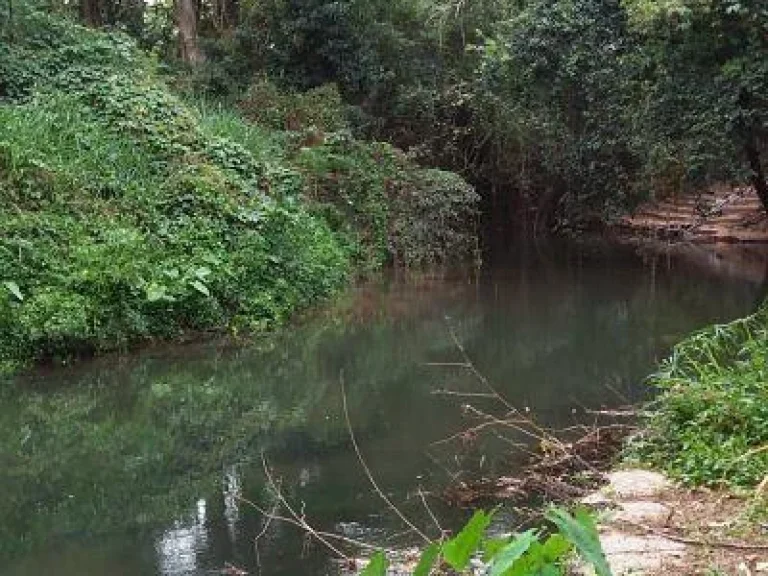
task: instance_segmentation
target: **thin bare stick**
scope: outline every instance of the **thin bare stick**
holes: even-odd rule
[[[266,476],[269,484],[278,499],[288,511],[291,515],[303,528],[308,534],[314,537],[328,548],[341,557],[347,560],[350,558],[338,549],[306,522],[305,517],[296,513],[287,500],[283,495],[273,477],[270,470],[263,451],[261,457],[264,470]]]
[[[438,460],[435,456],[430,453],[428,447],[424,452],[428,459],[440,468],[448,477],[452,481],[454,481],[464,473],[460,469],[458,472],[454,472],[449,469]]]
[[[423,533],[414,523],[410,521],[390,499],[384,493],[378,485],[368,465],[363,457],[356,439],[349,415],[347,399],[343,371],[340,376],[343,410],[348,431],[355,453],[370,483],[377,494],[396,515],[410,528],[426,542],[431,544],[432,540]]]
[[[487,428],[498,425],[496,422],[486,422],[462,431],[440,440],[431,443],[430,446],[437,446],[449,443],[455,440],[464,438],[468,435],[472,435]]]
[[[760,447],[752,449],[741,455],[733,460],[733,464],[739,462],[766,451],[768,451],[768,444]]]
[[[638,411],[631,409],[601,410],[593,410],[589,409],[585,411],[592,415],[614,417],[626,417],[630,418],[638,416]]]
[[[284,516],[268,511],[252,501],[242,497],[238,497],[238,499],[254,509],[266,518],[295,526],[304,530],[306,529],[306,523],[293,518]],[[329,539],[335,540],[357,547],[374,551],[391,551],[380,546],[371,545],[364,542],[333,533],[313,529],[312,532]],[[342,555],[341,558],[348,559],[348,557]]]
[[[440,534],[441,540],[446,533],[442,527],[439,521],[426,500],[426,496],[423,491],[420,485],[417,492],[424,507]]]
[[[267,532],[271,524],[278,509],[278,505],[276,503],[272,509],[271,513],[263,516],[265,517],[264,524],[261,531],[253,538],[254,549],[258,571],[261,573],[261,563],[259,547],[259,541]]]
[[[603,385],[610,391],[614,394],[622,401],[631,406],[632,402],[626,395],[621,392],[608,382],[604,382]]]
[[[475,392],[462,392],[442,389],[432,390],[431,393],[433,395],[439,395],[456,397],[469,398],[497,398],[494,394],[489,393]]]
[[[493,386],[490,382],[477,368],[472,361],[463,345],[459,339],[450,323],[447,322],[448,330],[452,340],[457,349],[460,353],[464,360],[466,367],[476,378],[480,382],[505,406],[511,411],[516,411],[516,408],[509,403]]]
[[[672,534],[640,523],[632,522],[628,523],[649,533],[665,538],[685,544],[702,547],[722,548],[740,550],[768,550],[768,545],[760,544],[751,544],[740,542],[732,542],[728,541],[720,542],[715,542],[685,537]]]

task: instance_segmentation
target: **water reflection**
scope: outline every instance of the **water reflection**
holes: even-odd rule
[[[195,521],[189,525],[178,525],[164,532],[157,543],[157,552],[159,568],[159,572],[165,576],[185,576],[196,573],[198,569],[197,553],[207,548],[208,533],[206,523],[206,502],[204,498],[197,501],[197,509]]]
[[[711,322],[745,315],[764,294],[765,265],[757,275],[753,263],[746,270],[696,255],[693,260],[558,245],[497,262],[478,276],[445,273],[395,278],[360,288],[352,298],[282,334],[242,347],[224,341],[184,347],[157,347],[135,356],[105,358],[64,370],[41,370],[0,391],[0,549],[0,575],[29,576],[52,571],[57,574],[196,575],[215,573],[229,564],[255,573],[259,560],[265,575],[332,574],[336,568],[323,549],[309,545],[294,528],[274,521],[259,541],[258,561],[252,541],[265,522],[245,501],[270,504],[259,454],[266,452],[285,493],[317,528],[382,542],[403,528],[383,510],[350,449],[340,405],[339,372],[344,371],[352,422],[369,465],[393,499],[427,525],[414,489],[440,485],[456,465],[456,453],[436,451],[429,445],[458,431],[465,424],[458,401],[434,395],[434,389],[476,390],[476,383],[462,368],[433,366],[459,360],[449,329],[453,329],[480,370],[515,404],[532,408],[547,424],[571,423],[574,409],[621,403],[643,396],[642,378],[684,333]],[[510,464],[481,449],[459,455],[459,466],[489,469]],[[450,524],[452,513],[438,508]]]

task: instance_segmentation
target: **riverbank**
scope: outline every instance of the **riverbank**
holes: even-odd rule
[[[644,575],[657,576],[672,574],[683,576],[706,575],[736,576],[761,574],[768,571],[768,538],[763,525],[756,517],[764,503],[761,493],[735,492],[730,490],[685,487],[675,483],[663,474],[642,469],[619,469],[608,475],[608,485],[583,500],[599,517],[600,540],[614,576]],[[590,574],[589,569],[580,570],[580,574]]]
[[[515,475],[473,484],[461,483],[446,493],[447,499],[472,508],[494,499],[523,503],[532,498],[563,503],[584,503],[592,508],[600,521],[600,537],[614,576],[678,574],[682,576],[756,574],[768,571],[768,534],[765,529],[768,516],[768,435],[766,395],[768,364],[768,310],[764,307],[742,319],[699,330],[681,341],[647,382],[658,392],[654,399],[634,409],[593,411],[593,427],[570,427],[560,433],[549,432],[528,415],[514,411],[494,420],[489,414],[467,407],[465,411],[484,426],[521,430],[540,442],[532,462],[516,470]],[[592,486],[606,484],[585,496]]]
[[[15,34],[0,46],[0,368],[0,374],[45,361],[63,362],[148,342],[180,340],[201,332],[253,333],[282,325],[298,311],[334,296],[357,277],[375,273],[390,261],[407,266],[464,258],[475,248],[474,214],[478,198],[472,187],[455,174],[418,166],[389,144],[355,139],[344,121],[339,91],[325,86],[304,94],[284,93],[260,80],[237,102],[215,105],[173,88],[175,78],[125,34],[86,28],[65,17],[22,4],[15,15]],[[299,111],[302,121],[287,127],[286,110]]]
[[[624,461],[648,466],[661,472],[617,471],[608,476],[608,486],[584,500],[604,511],[600,535],[616,576],[639,573],[651,575],[670,574],[756,574],[768,571],[768,536],[765,529],[768,507],[765,490],[768,485],[768,427],[766,399],[768,346],[766,307],[746,318],[701,330],[679,343],[649,382],[659,390],[659,396],[642,411],[640,431],[630,438]]]
[[[695,244],[729,243],[733,244],[768,243],[768,219],[756,192],[750,187],[732,188],[724,185],[711,188],[699,194],[682,194],[641,204],[632,213],[620,218],[614,227],[620,234],[646,240],[665,240],[689,242]]]

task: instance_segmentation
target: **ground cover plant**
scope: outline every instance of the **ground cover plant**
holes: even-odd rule
[[[392,258],[415,264],[457,256],[471,248],[474,191],[459,178],[443,172],[422,170],[389,145],[358,142],[340,124],[316,142],[304,140],[316,126],[278,128],[248,121],[246,102],[238,108],[191,101],[174,94],[161,74],[157,62],[138,48],[135,41],[123,33],[94,31],[56,14],[21,5],[15,13],[13,37],[0,45],[0,363],[7,369],[27,361],[69,357],[125,347],[141,341],[227,328],[238,332],[265,329],[285,321],[292,313],[336,292],[360,272],[376,270]],[[441,194],[450,210],[441,227],[425,228],[434,201]],[[426,206],[422,213],[404,215],[400,199],[407,196],[411,204]]]
[[[752,316],[724,325],[713,326],[691,336],[676,346],[671,356],[649,380],[659,391],[659,396],[648,408],[646,433],[635,440],[630,447],[631,454],[655,465],[688,484],[736,487],[752,487],[763,480],[768,462],[768,406],[765,401],[768,383],[766,311],[765,306]]]

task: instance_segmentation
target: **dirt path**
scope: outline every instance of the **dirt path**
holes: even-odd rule
[[[686,576],[701,575],[756,576],[768,573],[768,536],[763,524],[754,517],[760,507],[753,495],[738,496],[727,492],[683,489],[671,483],[662,474],[641,470],[625,470],[612,473],[608,486],[586,498],[584,502],[601,512],[600,529],[601,542],[615,576],[641,575],[654,576]],[[582,574],[589,574],[589,569],[581,569]]]

